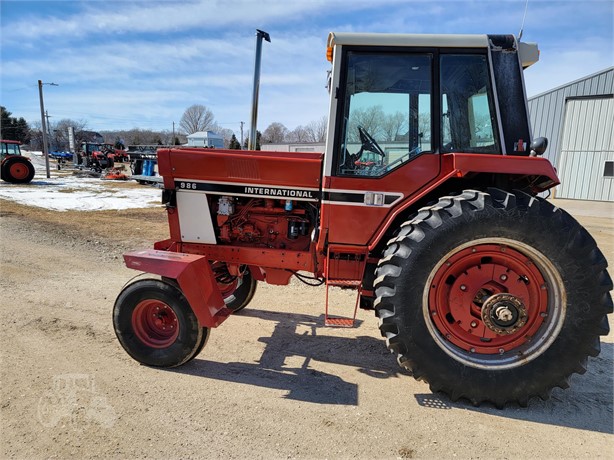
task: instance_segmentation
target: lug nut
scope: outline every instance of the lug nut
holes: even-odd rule
[[[500,278],[502,281],[506,281],[508,279],[507,275],[503,274],[500,277]]]
[[[548,316],[549,315],[545,312],[541,312],[540,315],[540,316],[544,318]]]
[[[467,289],[466,284],[465,286],[464,284],[460,286],[460,288],[462,291],[466,291]]]
[[[470,323],[472,328],[478,327],[477,326],[477,322],[475,321],[473,321]]]
[[[506,351],[502,348],[501,348],[498,350],[500,354],[504,354],[505,352]]]
[[[470,352],[473,353],[475,352],[475,348],[471,347],[473,348],[470,348]]]

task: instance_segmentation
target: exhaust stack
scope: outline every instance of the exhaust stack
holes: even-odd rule
[[[256,43],[255,64],[253,88],[251,122],[248,143],[248,150],[254,150],[256,147],[257,121],[258,105],[261,63],[262,43],[263,39],[271,43],[270,34],[259,29],[257,29],[256,38]]]

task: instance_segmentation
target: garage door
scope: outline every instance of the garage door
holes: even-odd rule
[[[561,180],[561,185],[557,188],[556,197],[562,198],[603,201],[614,201],[614,123],[614,97],[594,98],[570,99],[566,100],[565,118],[558,174]]]

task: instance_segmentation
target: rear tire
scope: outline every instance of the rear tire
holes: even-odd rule
[[[200,327],[196,317],[184,295],[175,285],[155,279],[141,279],[125,287],[116,300],[113,313],[113,321],[116,334],[125,351],[134,359],[145,365],[160,367],[172,367],[182,365],[195,357],[203,349],[209,334],[209,329]]]
[[[397,237],[391,240],[378,266],[375,286],[377,298],[375,303],[381,331],[390,350],[396,354],[401,365],[411,371],[416,379],[428,382],[432,391],[442,391],[455,400],[466,398],[474,404],[490,402],[501,408],[510,401],[525,406],[534,395],[546,400],[553,387],[567,388],[571,373],[585,373],[587,356],[596,356],[600,350],[599,336],[609,333],[607,314],[612,312],[612,282],[606,270],[607,262],[586,230],[567,213],[544,200],[521,193],[490,189],[487,193],[468,190],[457,196],[443,197],[435,205],[424,208],[410,221],[402,225]]]
[[[27,159],[22,157],[16,156],[5,160],[1,167],[1,174],[4,181],[17,184],[30,183],[35,174],[35,169],[31,162]]]

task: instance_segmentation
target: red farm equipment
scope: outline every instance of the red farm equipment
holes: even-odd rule
[[[324,283],[356,290],[360,307],[375,310],[386,345],[415,378],[429,382],[431,389],[478,404],[486,401],[500,407],[511,401],[525,406],[532,397],[548,398],[552,387],[567,387],[571,373],[584,373],[587,358],[600,352],[599,336],[609,333],[607,314],[612,312],[611,284],[606,261],[590,234],[572,217],[538,195],[559,184],[555,169],[543,155],[548,140],[531,136],[522,70],[538,60],[537,45],[521,43],[512,35],[394,35],[331,33],[328,40],[330,111],[325,154],[178,148],[158,149],[158,164],[164,187],[162,197],[168,213],[170,239],[155,243],[154,248],[125,254],[127,267],[160,277],[135,281],[124,288],[114,306],[114,328],[126,353],[147,366],[171,367],[186,363],[200,353],[212,329],[249,304],[258,281],[285,286],[293,275],[304,277],[306,272]],[[330,316],[326,305],[325,324],[350,327],[354,319]]]
[[[1,179],[6,182],[19,184],[31,182],[35,174],[35,169],[29,158],[22,156],[20,148],[21,142],[10,140],[0,140],[0,157],[1,165],[0,167]]]
[[[116,162],[118,163],[129,162],[130,158],[125,150],[117,149],[111,144],[86,142],[82,142],[81,146],[82,164],[86,167],[101,171],[104,169],[112,168]]]

